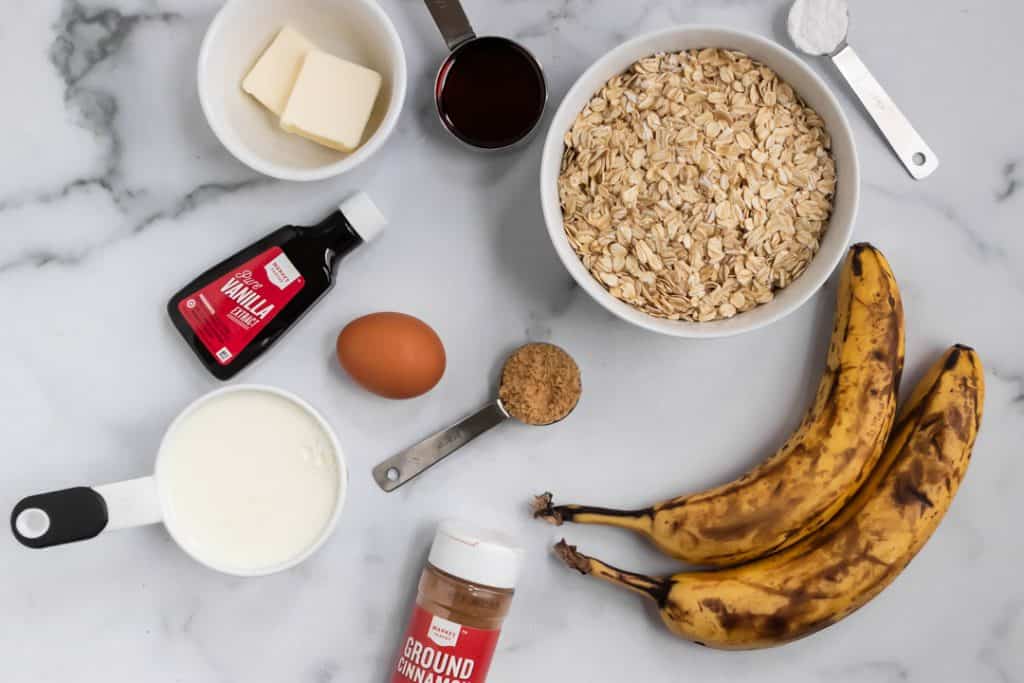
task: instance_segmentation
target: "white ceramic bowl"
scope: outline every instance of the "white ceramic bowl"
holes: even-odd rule
[[[582,74],[565,96],[554,116],[546,137],[541,163],[540,182],[542,208],[549,235],[561,261],[579,285],[600,304],[618,317],[649,330],[680,337],[705,338],[729,336],[757,329],[778,320],[792,312],[809,299],[822,285],[844,256],[852,236],[859,198],[859,168],[851,127],[838,102],[825,83],[794,53],[767,39],[750,33],[714,26],[689,25],[674,27],[637,37],[608,52]],[[583,265],[565,235],[557,188],[565,132],[569,130],[576,116],[607,80],[624,71],[637,60],[655,53],[709,47],[729,48],[741,51],[772,68],[822,117],[831,136],[837,171],[837,185],[833,212],[819,251],[803,275],[779,292],[773,301],[729,319],[703,323],[665,320],[651,316],[615,298],[600,285]]]
[[[356,167],[379,149],[395,127],[406,96],[407,70],[403,48],[394,25],[375,0],[228,0],[211,22],[201,46],[197,77],[200,102],[208,123],[223,145],[239,160],[259,172],[280,179],[306,181],[330,178]],[[350,154],[335,151],[281,130],[276,117],[240,88],[242,79],[281,27],[291,25],[325,51],[381,73],[384,81],[360,147]]]

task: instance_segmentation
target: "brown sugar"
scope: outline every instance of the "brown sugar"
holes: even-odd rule
[[[512,416],[527,424],[536,425],[550,424],[564,418],[573,410],[581,395],[581,378],[579,368],[571,356],[558,346],[546,343],[530,343],[519,348],[509,357],[503,368],[499,392],[499,398],[506,411]]]

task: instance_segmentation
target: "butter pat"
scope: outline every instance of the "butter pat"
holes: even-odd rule
[[[315,45],[297,31],[287,26],[280,31],[243,80],[242,88],[275,114],[280,116],[284,110],[293,86],[307,54],[317,49]]]
[[[281,117],[280,125],[284,130],[300,135],[330,148],[348,152],[355,150],[359,145],[381,86],[381,76],[375,71],[319,51],[307,53]]]

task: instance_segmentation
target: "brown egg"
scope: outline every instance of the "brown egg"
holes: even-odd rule
[[[446,356],[441,340],[431,327],[413,316],[394,312],[381,312],[367,315],[352,321],[340,333],[337,340],[337,353],[340,364],[355,381],[370,392],[392,399],[405,399],[421,395],[432,389],[440,380],[446,368]]]

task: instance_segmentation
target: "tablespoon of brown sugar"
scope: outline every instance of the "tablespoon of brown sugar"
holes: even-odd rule
[[[379,464],[372,470],[375,481],[385,492],[395,490],[486,431],[512,418],[529,425],[550,425],[567,417],[576,406],[581,395],[581,376],[577,364],[569,354],[559,347],[549,343],[531,343],[520,347],[510,355],[503,366],[497,399],[450,427],[434,434]]]

